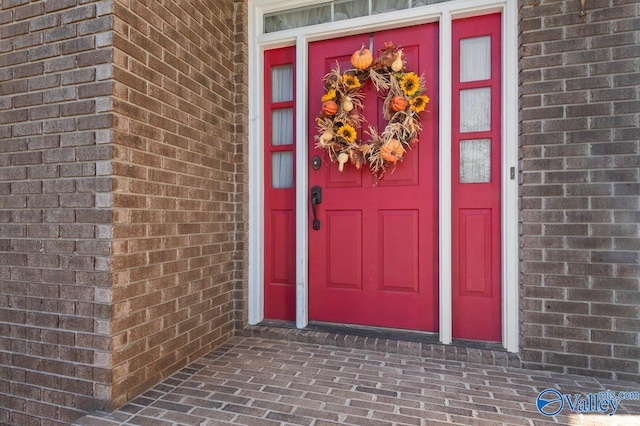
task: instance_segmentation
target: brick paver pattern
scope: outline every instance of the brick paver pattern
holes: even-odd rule
[[[545,417],[536,410],[536,398],[543,389],[552,388],[564,393],[585,395],[605,391],[637,391],[639,385],[601,380],[595,378],[447,360],[436,360],[418,356],[251,337],[235,337],[222,347],[197,361],[113,413],[94,413],[84,417],[74,424],[92,426],[139,425],[167,426],[172,425],[309,425],[313,426],[336,425],[381,426],[458,424],[462,425],[623,424],[640,424],[640,401],[622,401],[616,415],[596,414],[581,415],[572,413],[566,406],[558,416]]]

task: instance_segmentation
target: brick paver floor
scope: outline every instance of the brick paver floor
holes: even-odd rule
[[[622,400],[615,415],[598,414],[576,415],[567,406],[555,417],[545,417],[536,410],[536,398],[543,389],[552,388],[563,394],[584,395],[607,391],[638,391],[639,386],[586,377],[428,358],[419,356],[252,337],[235,337],[222,347],[189,366],[113,413],[94,413],[79,420],[76,425],[102,426],[131,425],[167,426],[172,425],[337,425],[434,425],[449,424],[472,425],[521,425],[564,424],[569,425],[640,424],[640,400]]]

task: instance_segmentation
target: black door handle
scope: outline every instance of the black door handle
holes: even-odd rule
[[[322,202],[322,188],[316,185],[311,188],[311,204],[313,216],[313,222],[312,226],[314,230],[320,230],[320,221],[317,217],[317,211],[316,206]]]

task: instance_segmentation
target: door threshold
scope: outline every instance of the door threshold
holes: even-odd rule
[[[289,321],[278,321],[268,320],[254,326],[248,326],[238,332],[243,336],[329,346],[348,349],[358,349],[420,357],[433,360],[447,360],[478,364],[517,368],[521,366],[521,360],[517,353],[507,352],[499,343],[454,339],[452,344],[446,345],[439,342],[437,333],[432,333],[408,330],[388,329],[384,328],[319,322],[312,322],[305,328],[296,328],[295,322]]]
[[[404,341],[415,342],[438,343],[439,339],[438,333],[411,330],[387,328],[358,325],[323,322],[309,322],[307,329],[311,330],[366,337],[371,337]]]

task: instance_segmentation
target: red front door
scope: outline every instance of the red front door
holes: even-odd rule
[[[319,170],[309,167],[309,188],[317,185],[322,188],[322,203],[316,208],[321,227],[314,231],[309,218],[309,320],[428,331],[438,331],[438,110],[438,25],[434,23],[419,26],[312,43],[309,48],[309,165],[317,155],[322,161]],[[331,163],[323,150],[315,148],[315,121],[324,91],[323,76],[334,68],[337,61],[343,71],[350,67],[349,60],[352,53],[363,45],[368,46],[373,39],[374,54],[382,49],[385,42],[392,42],[404,50],[408,70],[424,75],[427,95],[432,99],[421,119],[423,127],[418,144],[406,154],[404,160],[393,173],[388,171],[376,187],[367,165],[359,170],[349,163],[340,173],[336,163]],[[380,132],[385,126],[382,113],[384,94],[377,93],[369,81],[363,90],[365,94],[364,115]]]

